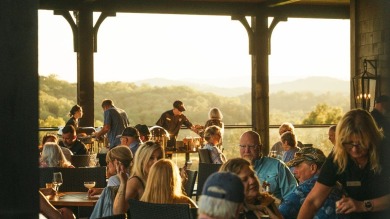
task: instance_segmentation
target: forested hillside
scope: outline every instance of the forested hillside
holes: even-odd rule
[[[95,83],[95,126],[102,126],[103,112],[101,108],[101,101],[106,98],[113,100],[116,106],[125,110],[128,114],[132,124],[143,123],[149,125],[154,125],[162,112],[172,108],[172,104],[174,100],[179,99],[185,103],[187,110],[185,113],[194,124],[203,124],[207,119],[208,110],[212,107],[218,107],[222,110],[225,124],[251,124],[251,104],[250,93],[245,94],[234,97],[228,97],[193,89],[188,86],[165,86],[137,85],[133,83],[115,82],[108,82],[106,83]],[[346,93],[327,92],[329,93],[316,94],[308,92],[288,92],[284,91],[270,94],[270,125],[277,125],[285,121],[289,121],[300,125],[319,104],[324,104],[332,108],[336,108],[343,112],[349,109],[349,97]],[[59,80],[53,75],[46,77],[40,75],[40,126],[45,127],[62,126],[68,118],[69,109],[76,103],[76,84]]]

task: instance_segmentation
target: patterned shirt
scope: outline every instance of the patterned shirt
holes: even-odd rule
[[[210,156],[213,164],[222,164],[226,162],[226,158],[225,156],[219,148],[209,143],[208,143],[202,148],[207,149],[210,151]]]
[[[279,209],[284,218],[287,219],[297,218],[298,213],[304,201],[308,194],[314,186],[318,178],[318,175],[316,175],[311,178],[307,180],[302,183],[291,193],[287,196],[285,198],[280,205]],[[317,213],[314,218],[317,219],[327,219],[327,218],[331,219],[336,218],[335,206],[335,202],[341,198],[341,192],[337,191],[338,190],[333,190]]]

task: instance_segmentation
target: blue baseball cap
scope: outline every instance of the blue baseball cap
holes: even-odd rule
[[[244,192],[244,187],[242,182],[240,178],[236,174],[229,172],[218,172],[214,173],[208,177],[203,187],[202,196],[207,196],[216,198],[220,199],[224,199],[236,203],[242,203],[245,197]]]

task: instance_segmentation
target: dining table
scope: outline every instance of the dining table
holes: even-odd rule
[[[80,218],[81,215],[86,215],[84,214],[90,215],[94,207],[100,196],[100,195],[88,197],[86,192],[59,192],[57,196],[54,195],[46,196],[51,204],[56,207],[69,207],[78,212],[73,212],[75,213],[77,218]]]
[[[100,196],[93,196],[89,197],[87,196],[87,192],[59,192],[58,196],[52,195],[47,197],[51,204],[55,206],[86,206],[93,207],[96,203],[99,197]]]

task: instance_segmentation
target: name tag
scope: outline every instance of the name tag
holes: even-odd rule
[[[348,187],[360,187],[361,186],[361,182],[359,181],[347,181],[347,183],[346,183]]]

